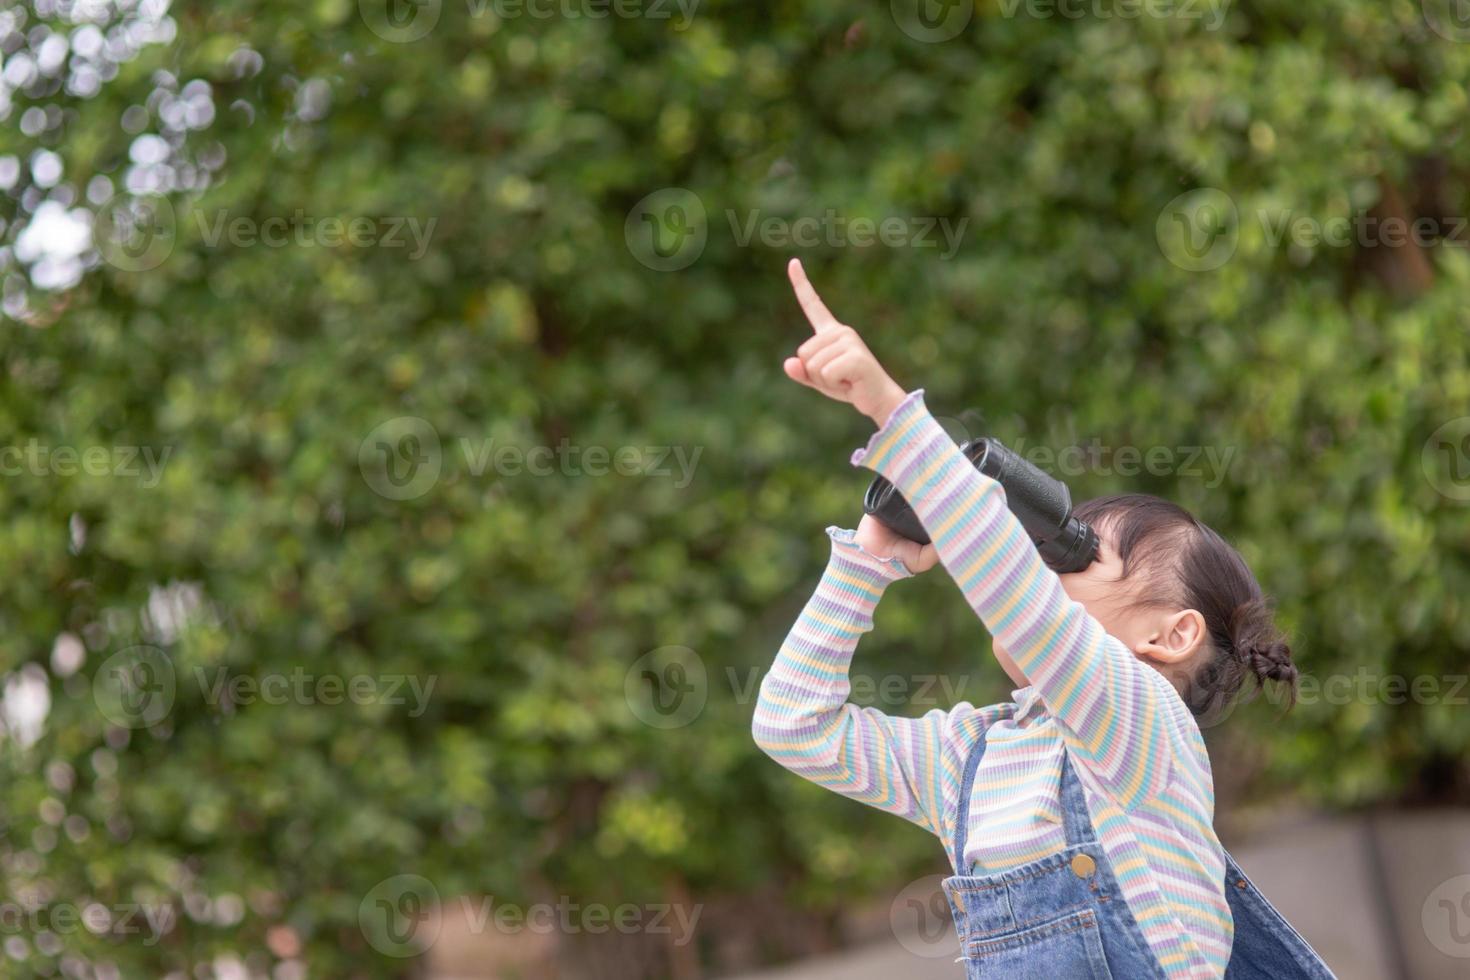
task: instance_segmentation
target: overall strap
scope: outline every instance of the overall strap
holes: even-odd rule
[[[987,728],[982,728],[966,760],[960,790],[956,800],[953,815],[954,837],[952,855],[952,859],[957,875],[968,875],[970,870],[964,858],[967,841],[970,804],[975,776],[986,748]]]
[[[1224,889],[1234,923],[1234,936],[1231,954],[1225,974],[1225,980],[1334,980],[1334,974],[1306,941],[1271,904],[1248,878],[1230,854],[1225,851],[1226,875]]]
[[[1088,809],[1084,790],[1070,760],[1070,751],[1063,745],[1060,778],[1060,806],[1067,846],[1074,847],[1082,844],[1093,843],[1097,840]]]

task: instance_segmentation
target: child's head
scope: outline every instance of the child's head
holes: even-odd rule
[[[1297,674],[1288,644],[1274,623],[1271,605],[1241,555],[1214,531],[1178,505],[1149,495],[1129,494],[1095,499],[1079,506],[1075,515],[1093,525],[1101,540],[1101,559],[1082,572],[1059,576],[1069,596],[1081,603],[1114,636],[1171,680],[1196,716],[1220,709],[1232,701],[1247,679],[1285,681],[1293,691]]]

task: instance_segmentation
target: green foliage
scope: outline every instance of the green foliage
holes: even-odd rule
[[[841,318],[860,327],[901,383],[925,386],[936,412],[978,408],[995,435],[1031,446],[1202,447],[1236,454],[1219,487],[1194,472],[1067,475],[1078,498],[1128,486],[1178,498],[1238,542],[1281,606],[1307,675],[1450,676],[1466,669],[1469,511],[1429,436],[1470,405],[1464,235],[1421,248],[1272,242],[1278,219],[1466,215],[1470,149],[1463,140],[1470,47],[1438,36],[1410,0],[1240,1],[1217,31],[1192,18],[1036,18],[987,1],[953,41],[920,44],[871,3],[700,3],[692,20],[496,17],[483,6],[444,3],[438,27],[412,44],[384,41],[346,0],[293,4],[225,1],[178,8],[175,39],[145,46],[90,98],[41,80],[13,91],[12,124],[32,107],[60,110],[44,127],[8,126],[0,150],[22,162],[0,212],[11,245],[46,198],[77,208],[96,176],[123,187],[140,133],[166,137],[176,226],[168,258],[140,272],[97,261],[75,286],[35,289],[15,251],[9,263],[0,424],[12,446],[143,447],[168,456],[157,484],[122,474],[6,473],[0,551],[12,573],[0,611],[0,667],[45,682],[52,704],[39,739],[0,742],[3,890],[44,902],[167,903],[186,912],[156,945],[74,930],[53,941],[26,932],[26,971],[55,976],[64,955],[115,961],[127,975],[160,975],[233,953],[264,972],[298,939],[315,976],[403,976],[406,962],[377,953],[358,924],[363,897],[395,874],[425,875],[442,895],[559,893],[614,904],[781,888],[791,907],[821,913],[934,865],[936,848],[921,832],[803,784],[761,757],[748,738],[754,686],[825,559],[824,525],[853,523],[866,478],[845,464],[863,421],[783,379],[779,364],[805,331],[781,270],[794,251]],[[1253,795],[1288,793],[1335,807],[1464,790],[1470,716],[1461,707],[1356,697],[1344,705],[1317,698],[1284,718],[1252,708],[1221,729]],[[979,626],[940,575],[894,588],[858,661],[868,676],[942,674],[974,701],[1006,696]],[[964,229],[957,249],[741,241],[751,220],[825,216],[928,218]],[[199,677],[410,677],[434,687],[423,703],[216,703]],[[692,477],[580,473],[474,472],[478,449],[559,447],[699,451]],[[254,224],[295,216],[434,223],[425,248],[212,241],[220,216]],[[680,729],[645,724],[625,693],[627,674],[649,650],[690,647],[706,669],[708,704]],[[140,643],[165,651],[178,688],[167,716],[137,728],[108,723],[93,690],[105,660]],[[638,202],[669,187],[692,192],[707,213],[707,243],[687,268],[660,272],[639,261]],[[1170,202],[1195,188],[1220,189],[1238,211],[1233,257],[1203,272],[1171,262]],[[383,495],[373,432],[403,416],[427,420],[439,442],[440,478],[408,500]],[[168,130],[166,108],[193,79],[207,82],[212,121]],[[200,600],[179,629],[157,605],[168,583],[196,583]],[[38,187],[29,162],[44,148],[65,162],[60,185]],[[76,32],[44,5],[5,44],[12,56],[38,24]]]

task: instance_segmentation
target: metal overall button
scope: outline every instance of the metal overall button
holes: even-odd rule
[[[1096,863],[1093,858],[1085,854],[1077,854],[1070,860],[1070,867],[1073,873],[1079,878],[1084,879],[1093,875],[1096,870]]]

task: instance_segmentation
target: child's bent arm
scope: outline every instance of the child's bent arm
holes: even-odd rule
[[[920,390],[909,395],[855,460],[892,481],[913,507],[934,542],[941,561],[989,630],[1039,691],[1048,708],[1068,732],[1070,746],[1124,807],[1157,793],[1167,780],[1173,752],[1171,715],[1185,709],[1166,678],[1141,662],[1065,592],[1057,575],[1044,564],[1029,536],[1007,508],[1002,486],[976,469],[927,411]]]
[[[911,820],[942,837],[944,751],[947,712],[935,709],[919,719],[891,717],[873,708],[848,703],[850,662],[861,636],[872,628],[872,612],[889,582],[909,575],[900,561],[874,558],[852,541],[852,533],[831,528],[832,556],[821,582],[787,637],[762,684],[752,726],[757,745],[784,767],[836,792]]]

